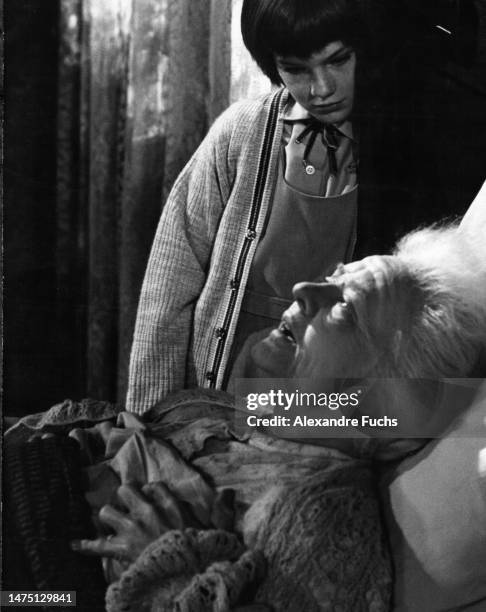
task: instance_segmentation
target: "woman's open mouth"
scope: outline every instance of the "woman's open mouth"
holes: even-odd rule
[[[291,344],[296,345],[296,341],[291,329],[285,320],[282,320],[278,328],[278,330]]]

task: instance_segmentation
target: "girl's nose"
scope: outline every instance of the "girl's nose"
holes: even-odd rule
[[[334,76],[329,71],[326,67],[319,67],[313,72],[310,89],[311,96],[325,99],[334,94],[336,88]]]
[[[308,317],[314,317],[321,308],[330,308],[337,302],[343,299],[342,290],[336,285],[328,283],[321,283],[301,282],[293,286],[293,296],[297,301],[302,312]]]

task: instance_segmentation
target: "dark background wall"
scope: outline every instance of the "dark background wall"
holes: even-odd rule
[[[384,227],[398,227],[397,235],[390,237],[392,241],[419,225],[457,216],[463,214],[486,178],[486,112],[486,2],[482,0],[473,4],[465,0],[456,2],[445,0],[422,2],[396,2],[395,18],[388,30],[390,39],[385,45],[391,55],[382,80],[383,104],[390,117],[385,121],[382,143],[385,170],[375,177],[377,184],[386,185],[387,181],[400,186],[381,211],[386,221]],[[436,9],[449,6],[470,7],[461,16],[465,35],[452,37],[432,25],[443,24],[460,33],[462,28],[449,26],[447,11]],[[421,10],[404,10],[416,6]],[[425,7],[432,7],[428,15]]]
[[[5,277],[4,318],[5,322],[4,337],[5,364],[4,375],[4,414],[21,414],[41,410],[64,397],[82,394],[82,375],[76,354],[83,346],[72,327],[60,329],[57,315],[60,292],[56,284],[56,117],[58,38],[57,2],[41,0],[8,0],[4,5],[6,35],[5,48],[5,75],[6,97],[4,203],[4,269]]]

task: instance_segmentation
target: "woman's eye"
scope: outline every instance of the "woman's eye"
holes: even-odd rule
[[[351,304],[344,302],[336,302],[331,309],[328,315],[331,323],[336,324],[348,325],[353,324],[355,319],[354,310]]]

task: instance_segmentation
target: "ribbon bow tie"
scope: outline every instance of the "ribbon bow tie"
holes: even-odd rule
[[[302,162],[305,168],[309,167],[308,156],[318,135],[321,135],[323,142],[327,149],[329,164],[329,168],[330,174],[337,176],[338,169],[337,166],[336,152],[339,146],[340,134],[336,127],[332,125],[326,125],[314,119],[310,119],[305,127],[295,140],[296,143],[301,144],[305,138],[309,135],[304,151]]]

